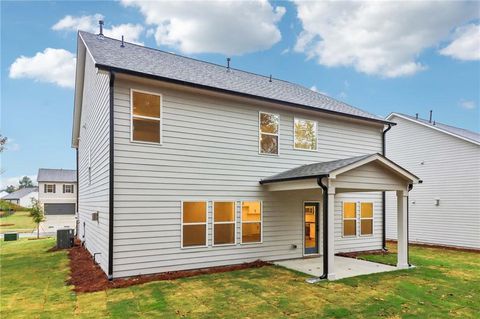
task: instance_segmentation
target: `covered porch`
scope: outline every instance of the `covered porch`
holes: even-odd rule
[[[260,183],[270,192],[322,189],[322,220],[318,223],[322,225],[322,231],[317,233],[322,237],[322,246],[319,250],[323,256],[311,259],[283,261],[280,265],[310,274],[319,278],[333,280],[368,273],[394,270],[394,267],[365,262],[358,260],[336,256],[335,237],[335,213],[335,200],[337,194],[346,193],[357,193],[395,191],[397,196],[397,210],[398,252],[396,269],[405,269],[410,267],[408,259],[408,194],[415,183],[422,183],[419,178],[380,154],[372,154],[333,161],[310,164],[295,168],[262,180]]]

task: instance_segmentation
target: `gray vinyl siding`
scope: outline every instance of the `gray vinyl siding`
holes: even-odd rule
[[[108,211],[109,181],[109,74],[101,71],[97,73],[91,58],[87,52],[85,64],[85,74],[82,107],[79,152],[79,201],[78,205],[79,217],[79,238],[84,242],[86,247],[91,254],[100,253],[95,259],[106,273],[108,266]],[[91,158],[91,183],[89,183],[88,169],[89,151]],[[91,214],[95,212],[99,213],[99,221],[92,221]]]
[[[399,123],[387,135],[387,156],[401,165],[415,173],[423,180],[423,184],[415,185],[409,196],[409,235],[410,241],[480,249],[480,146],[395,116],[393,120]],[[396,199],[394,193],[387,195],[387,238],[396,239]],[[435,198],[440,198],[440,206],[435,205]]]
[[[322,200],[321,190],[286,192],[266,192],[258,183],[260,179],[300,165],[380,152],[382,126],[357,123],[284,108],[270,108],[223,98],[186,92],[159,86],[154,87],[127,81],[117,78],[115,83],[114,174],[115,186],[114,205],[114,248],[113,261],[114,277],[118,277],[248,262],[258,259],[275,260],[303,257],[303,201]],[[240,245],[240,231],[237,232],[238,245],[232,246],[181,249],[181,200],[209,201],[208,219],[208,238],[211,245],[212,200],[236,200],[238,221],[240,216],[240,202],[244,200],[263,200],[263,243]],[[381,195],[377,192],[366,194],[337,194],[336,223],[337,251],[349,251],[381,248]],[[130,142],[130,87],[162,94],[163,104],[163,145],[156,145]],[[372,238],[341,239],[341,199],[372,200],[375,204],[375,234]],[[272,112],[280,115],[280,156],[259,155],[258,111]],[[318,121],[318,152],[293,150],[293,115]],[[237,230],[242,226],[237,222]]]

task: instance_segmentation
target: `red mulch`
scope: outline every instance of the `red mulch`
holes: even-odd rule
[[[0,227],[11,226],[16,225],[12,223],[3,223],[5,224],[0,224]]]
[[[253,262],[227,266],[214,267],[192,270],[168,272],[150,275],[143,275],[125,278],[116,279],[109,281],[100,266],[94,264],[92,257],[88,251],[83,247],[77,244],[72,248],[68,250],[68,254],[70,261],[71,278],[66,282],[74,287],[74,291],[79,292],[94,292],[114,288],[121,288],[153,281],[166,280],[171,280],[207,274],[219,273],[251,268],[258,268],[272,264],[259,260]]]
[[[385,251],[380,249],[381,250],[374,250],[355,252],[342,253],[338,253],[335,255],[339,256],[351,258],[357,258],[358,256],[365,255],[387,255],[391,253],[389,251]]]
[[[476,253],[480,253],[480,249],[451,246],[423,243],[413,242],[409,242],[409,246],[425,247],[429,248],[433,248],[449,250],[467,252]],[[387,242],[393,243],[395,244],[398,242],[395,240],[388,240]]]

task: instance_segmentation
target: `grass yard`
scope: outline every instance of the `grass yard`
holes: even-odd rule
[[[411,247],[411,262],[419,267],[415,269],[365,276],[330,282],[323,282],[313,285],[305,283],[306,276],[274,266],[201,276],[170,281],[153,282],[142,285],[93,293],[75,294],[64,282],[68,277],[68,259],[65,251],[47,252],[55,243],[52,239],[37,240],[0,243],[1,257],[0,318],[210,318],[346,318],[480,318],[480,254],[423,247]],[[365,259],[395,263],[395,255],[385,256],[374,255]]]
[[[23,233],[28,232],[29,234],[32,230],[36,229],[36,224],[35,224],[27,211],[17,211],[10,215],[5,217],[0,217],[0,233],[13,232],[18,232]]]

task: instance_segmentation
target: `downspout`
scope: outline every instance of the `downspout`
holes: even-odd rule
[[[113,280],[113,251],[114,213],[114,89],[115,73],[111,71],[109,73],[110,77],[110,81],[109,86],[110,90],[109,121],[110,128],[109,133],[109,222],[108,255],[108,280]]]
[[[387,252],[386,241],[386,193],[384,190],[382,193],[382,249]],[[390,125],[389,123],[387,129],[384,130],[382,134],[382,155],[386,157],[386,134],[392,127],[391,123]]]
[[[322,177],[327,177],[328,175],[322,176],[317,176],[317,184],[322,188],[323,196],[323,274],[318,279],[327,279],[328,271],[328,186],[324,185],[322,181]]]

